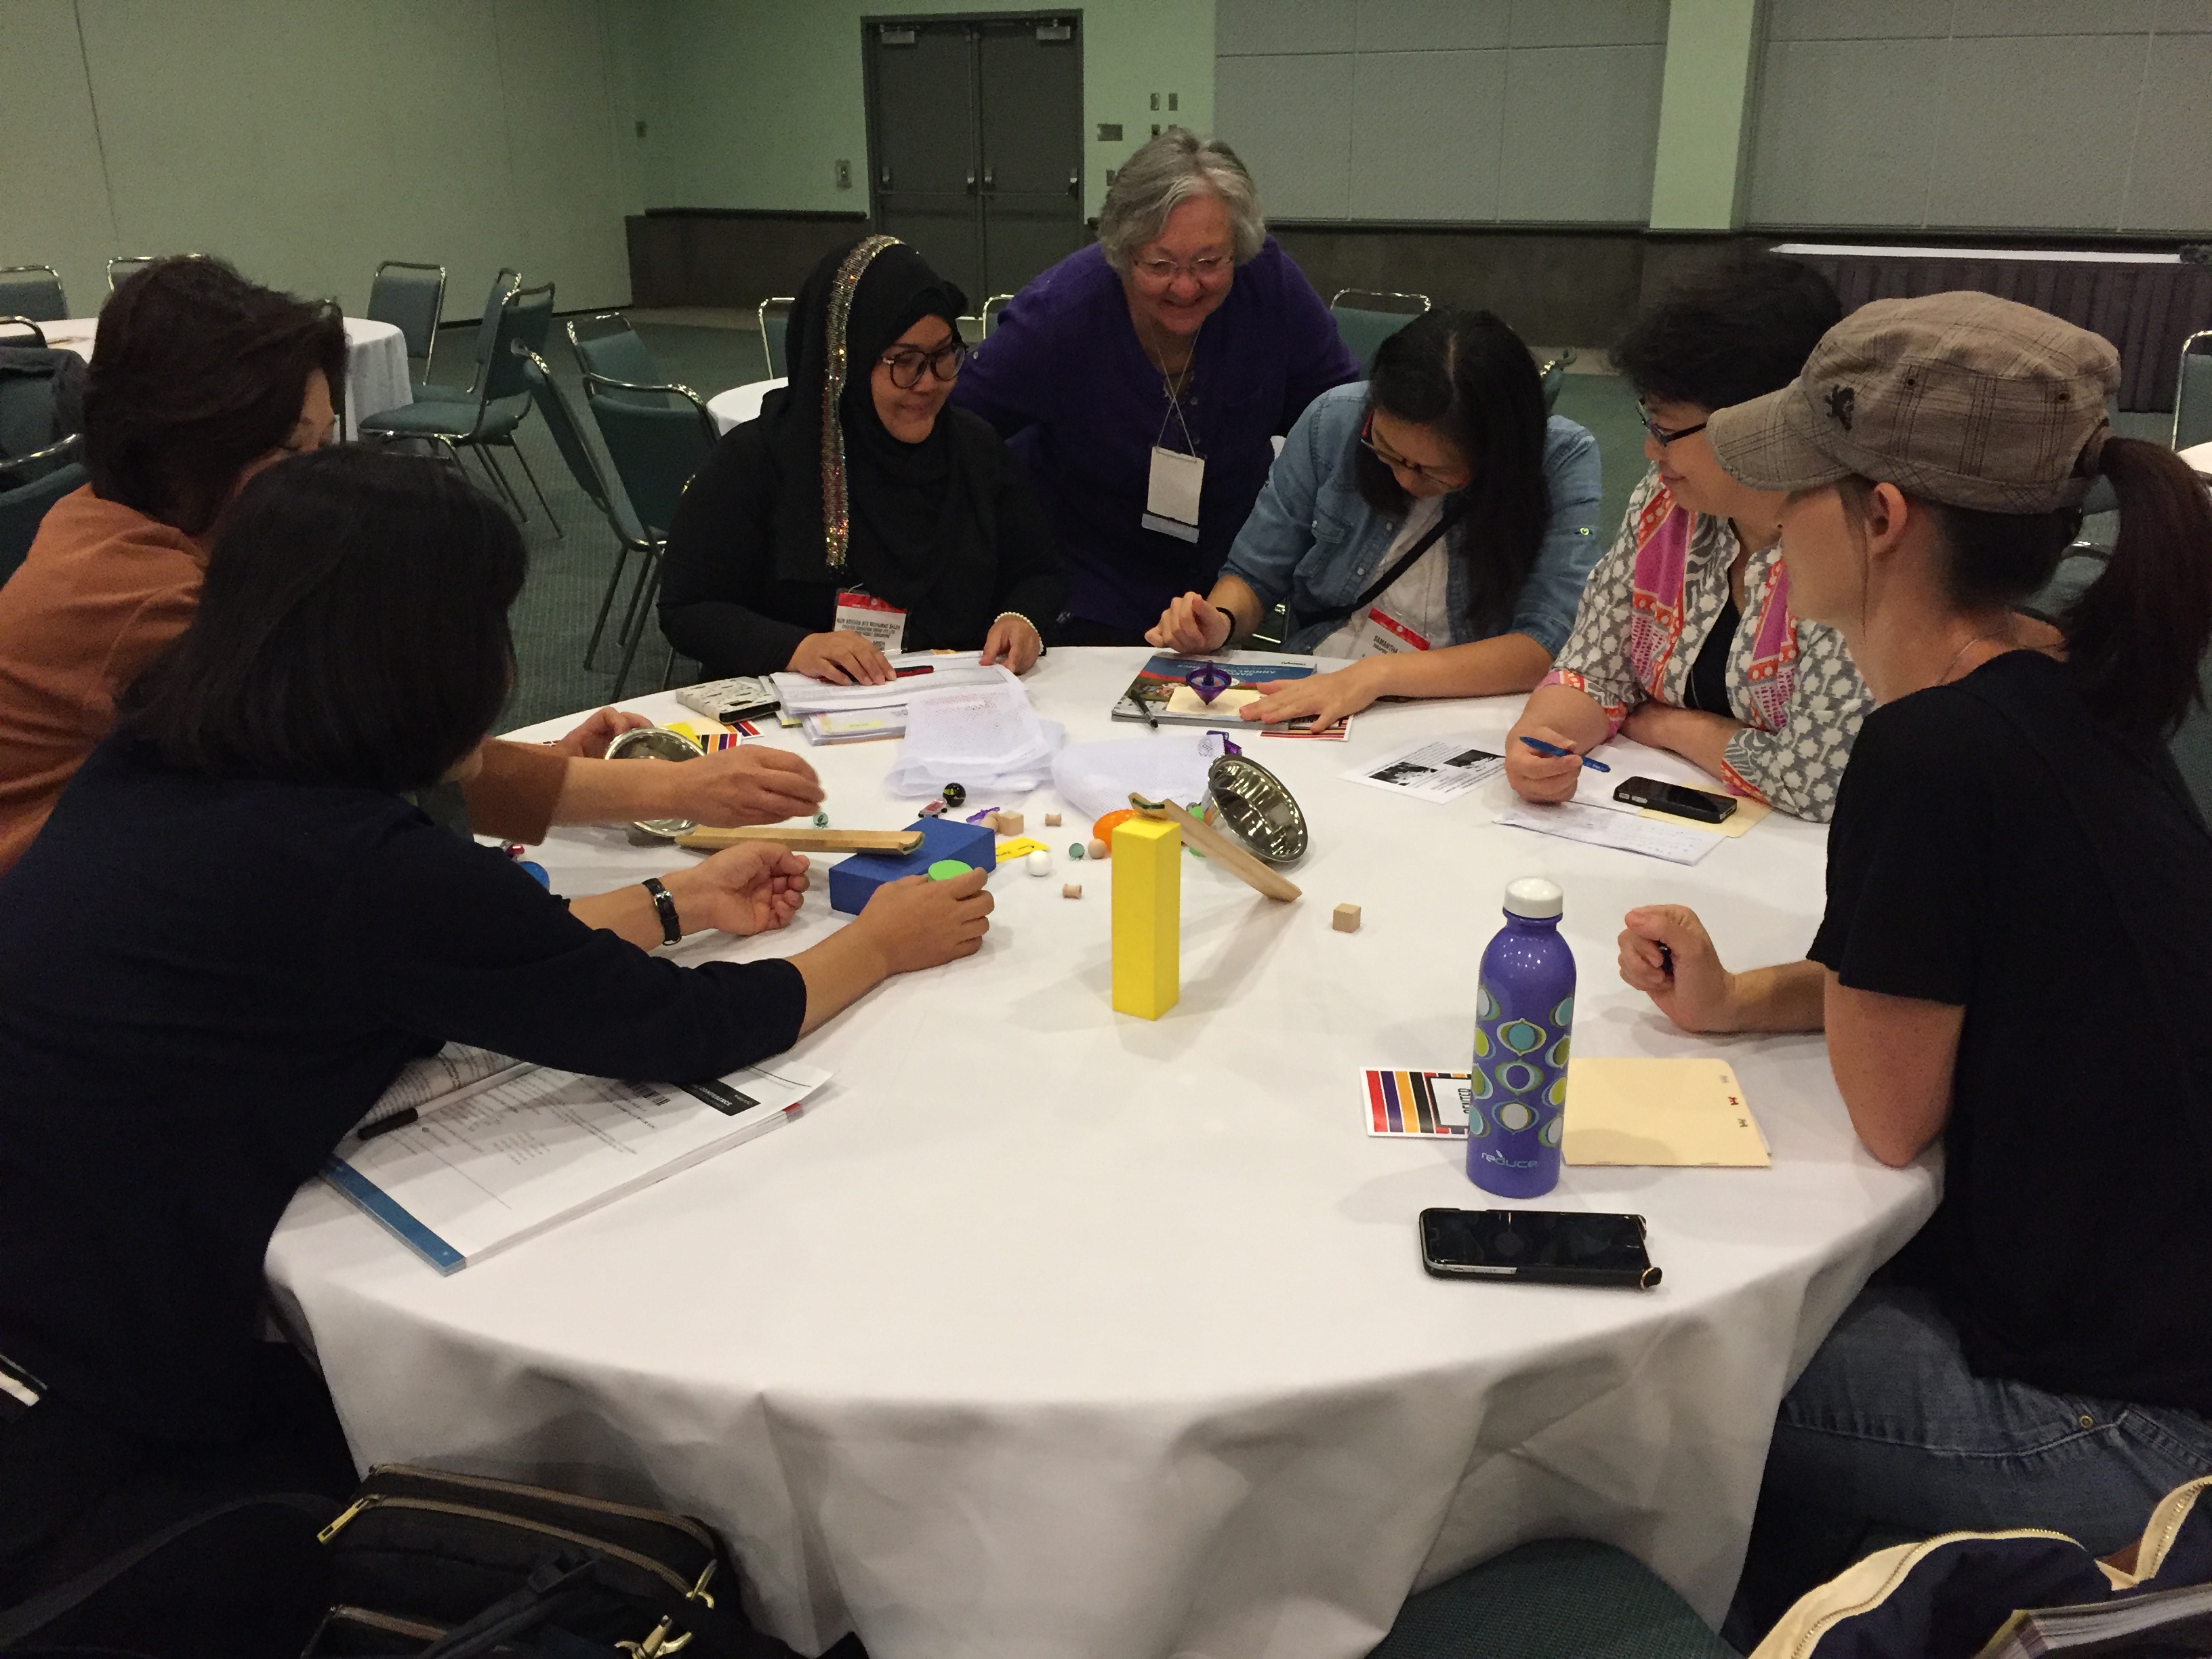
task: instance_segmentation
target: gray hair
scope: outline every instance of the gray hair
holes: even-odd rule
[[[1226,143],[1174,125],[1139,148],[1118,170],[1106,196],[1099,219],[1098,239],[1110,266],[1125,276],[1137,253],[1158,238],[1173,210],[1185,201],[1203,196],[1218,198],[1229,210],[1235,262],[1239,266],[1258,255],[1267,233],[1256,189],[1243,163]]]

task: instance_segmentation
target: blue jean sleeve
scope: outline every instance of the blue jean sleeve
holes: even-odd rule
[[[1237,575],[1259,598],[1266,609],[1288,598],[1295,569],[1315,544],[1314,512],[1323,468],[1320,455],[1321,434],[1332,399],[1326,396],[1308,406],[1297,417],[1224,562],[1222,574]]]
[[[1534,638],[1555,657],[1571,633],[1583,588],[1603,547],[1598,534],[1602,494],[1600,453],[1595,439],[1580,426],[1555,416],[1549,422],[1545,471],[1552,503],[1549,521],[1538,557],[1518,596],[1511,629]]]

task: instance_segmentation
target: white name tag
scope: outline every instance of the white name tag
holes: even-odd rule
[[[869,641],[886,655],[896,654],[902,649],[903,631],[908,613],[881,599],[855,591],[847,591],[838,593],[834,627],[836,631],[851,631]]]
[[[1196,542],[1205,464],[1202,458],[1153,447],[1143,527]]]
[[[1431,642],[1376,607],[1370,607],[1354,631],[1352,656],[1356,659],[1381,654],[1426,651]]]

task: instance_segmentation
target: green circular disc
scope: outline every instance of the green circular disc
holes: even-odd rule
[[[928,868],[927,874],[933,880],[945,880],[957,878],[969,873],[971,866],[959,860],[948,859],[935,861]]]

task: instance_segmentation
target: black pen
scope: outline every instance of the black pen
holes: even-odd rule
[[[362,1127],[357,1132],[357,1139],[363,1142],[406,1127],[416,1121],[419,1115],[416,1108],[405,1107],[390,1115]]]

